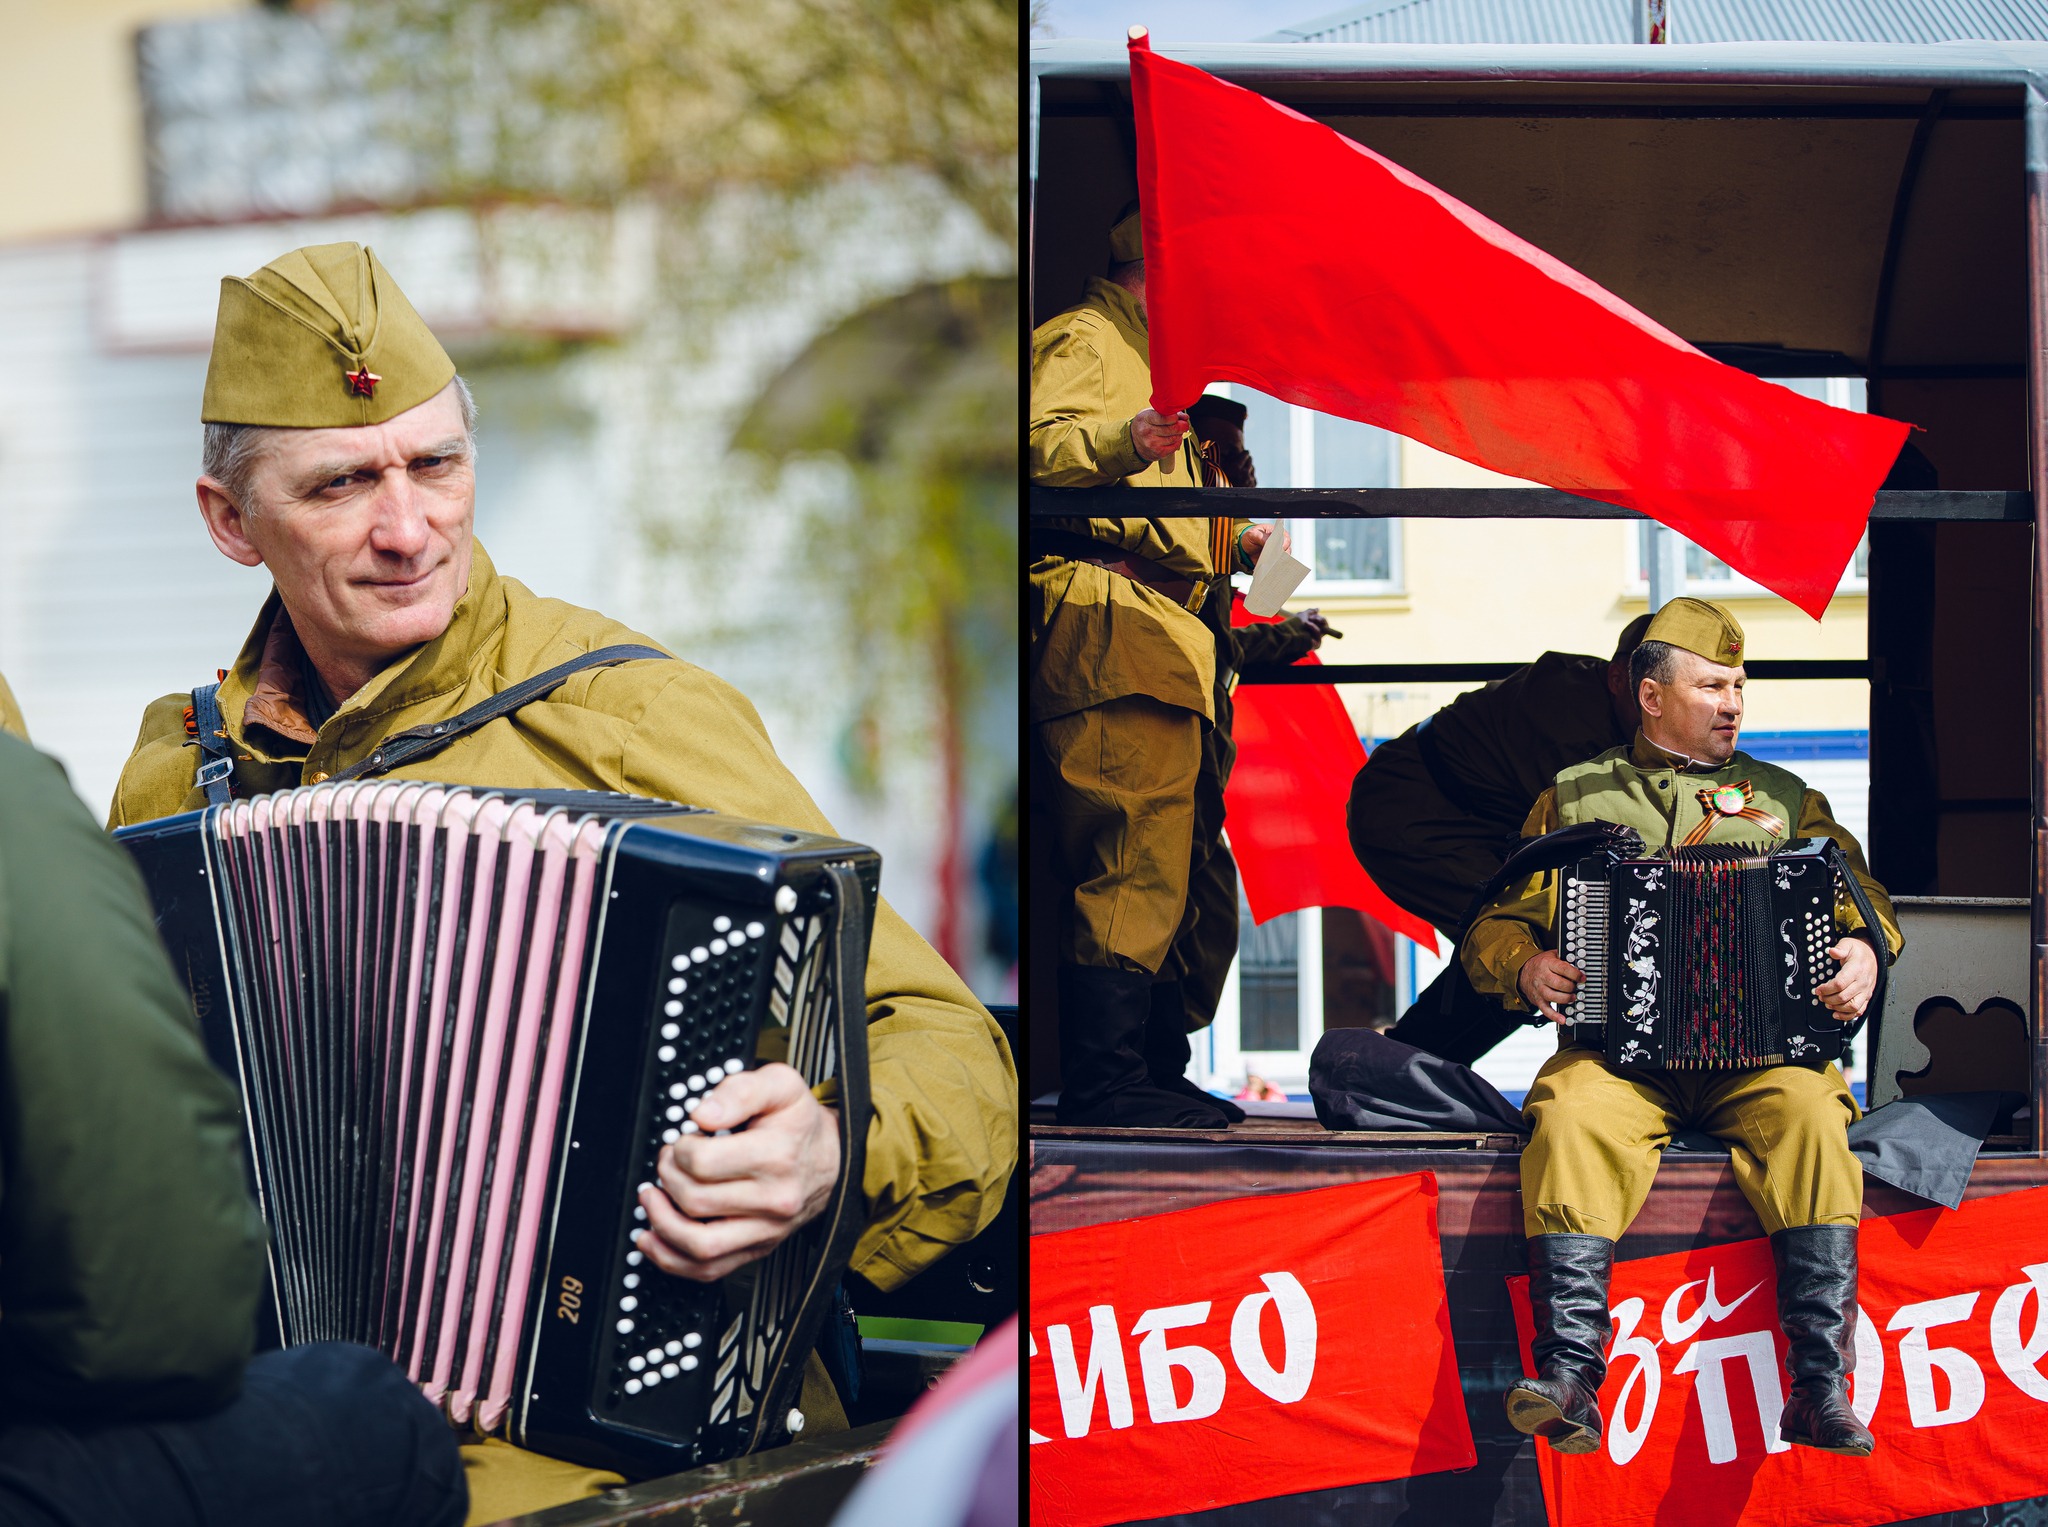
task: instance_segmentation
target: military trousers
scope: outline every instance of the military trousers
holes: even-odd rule
[[[1239,884],[1236,864],[1221,836],[1225,817],[1224,782],[1216,765],[1217,748],[1206,746],[1195,792],[1195,813],[1187,893],[1182,917],[1159,973],[1160,980],[1176,983],[1187,1030],[1193,1032],[1212,1023],[1239,944]]]
[[[1202,760],[1204,719],[1199,713],[1140,695],[1128,695],[1036,724],[1033,742],[1044,759],[1054,842],[1053,867],[1061,896],[1058,940],[1061,963],[1159,973],[1184,915],[1194,838],[1196,786]]]
[[[1769,1234],[1796,1226],[1858,1223],[1862,1204],[1862,1169],[1846,1143],[1846,1129],[1861,1113],[1837,1070],[1786,1065],[1739,1071],[1680,1072],[1613,1066],[1599,1050],[1578,1046],[1562,1049],[1541,1068],[1525,1100],[1524,1118],[1533,1133],[1520,1164],[1525,1234],[1574,1233],[1618,1239],[1643,1207],[1657,1172],[1661,1150],[1676,1129],[1702,1130],[1730,1148],[1737,1184]]]

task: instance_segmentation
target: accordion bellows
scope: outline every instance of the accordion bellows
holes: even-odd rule
[[[1744,1069],[1787,1063],[1821,1065],[1839,1058],[1857,1027],[1812,997],[1841,967],[1826,952],[1837,940],[1835,907],[1847,872],[1831,839],[1795,839],[1774,849],[1737,845],[1681,847],[1652,858],[1602,854],[1567,867],[1560,881],[1559,954],[1587,977],[1575,1001],[1563,1007],[1570,1038],[1603,1047],[1614,1064],[1669,1069]]]
[[[160,929],[191,990],[214,1059],[240,1083],[257,1193],[272,1234],[272,1294],[284,1343],[340,1339],[384,1350],[456,1424],[567,1458],[642,1473],[692,1466],[788,1439],[801,1367],[865,1213],[858,1186],[866,1122],[864,965],[879,860],[858,845],[667,803],[588,792],[487,792],[415,781],[311,786],[122,831],[155,898]],[[690,1115],[722,1078],[772,1058],[840,1088],[842,1171],[830,1207],[762,1261],[711,1285],[672,1277],[645,1263],[630,1238],[645,1222],[635,1196],[664,1144],[698,1129]]]

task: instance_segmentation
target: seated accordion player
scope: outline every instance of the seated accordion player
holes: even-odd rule
[[[1558,1007],[1568,1020],[1563,1041],[1600,1048],[1612,1064],[1674,1070],[1738,1070],[1782,1064],[1824,1066],[1840,1059],[1864,1020],[1835,1013],[1813,995],[1841,969],[1827,951],[1838,941],[1836,905],[1853,901],[1868,928],[1879,923],[1840,846],[1831,838],[1795,838],[1771,846],[1735,844],[1684,846],[1650,854],[1632,828],[1595,823],[1571,826],[1525,842],[1491,884],[1539,869],[1558,869],[1557,954],[1585,976],[1575,999]],[[1870,1012],[1882,1009],[1883,966]]]
[[[860,1184],[868,1123],[865,974],[880,858],[852,843],[661,801],[583,791],[498,792],[388,779],[309,786],[123,829],[216,1063],[239,1084],[257,1196],[271,1231],[271,1302],[282,1344],[344,1339],[385,1351],[457,1425],[569,1460],[641,1476],[685,1469],[790,1440],[803,1367],[866,1215]],[[840,1173],[824,1210],[763,1258],[711,1284],[670,1276],[645,1261],[630,1239],[646,1217],[636,1198],[664,1144],[698,1129],[690,1114],[725,1075],[784,1060],[812,1085],[836,1088]]]

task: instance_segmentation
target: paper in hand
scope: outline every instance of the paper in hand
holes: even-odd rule
[[[1244,608],[1253,615],[1265,617],[1278,613],[1284,602],[1307,576],[1310,568],[1283,549],[1280,530],[1277,524],[1264,544],[1254,569],[1251,582],[1244,599]]]

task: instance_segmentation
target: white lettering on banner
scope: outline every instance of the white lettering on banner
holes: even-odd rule
[[[1035,1428],[1028,1428],[1028,1441],[1032,1445],[1051,1442],[1050,1438],[1037,1432]],[[1027,1333],[1029,1342],[1029,1355],[1035,1358],[1038,1354],[1038,1347],[1036,1341],[1035,1334]]]
[[[1724,1362],[1735,1357],[1748,1360],[1766,1453],[1788,1452],[1790,1445],[1777,1434],[1784,1403],[1773,1334],[1768,1330],[1755,1331],[1697,1341],[1680,1357],[1673,1374],[1698,1373],[1695,1391],[1700,1407],[1710,1463],[1719,1464],[1735,1460],[1738,1451],[1723,1371]]]
[[[1966,1422],[1976,1415],[1984,1400],[1985,1388],[1981,1369],[1967,1353],[1957,1348],[1930,1348],[1926,1332],[1932,1327],[1968,1319],[1979,1295],[1975,1292],[1903,1306],[1894,1314],[1886,1329],[1908,1333],[1899,1341],[1899,1360],[1913,1427],[1922,1428]],[[1933,1369],[1940,1368],[1948,1380],[1949,1402],[1945,1408],[1936,1400],[1932,1376]]]
[[[1089,1434],[1098,1382],[1103,1392],[1111,1429],[1127,1428],[1135,1422],[1126,1367],[1114,1308],[1104,1305],[1090,1308],[1091,1335],[1085,1382],[1076,1363],[1070,1327],[1063,1325],[1048,1326],[1048,1341],[1066,1437],[1073,1439]]]
[[[2048,1401],[2048,1378],[2044,1378],[2037,1366],[2042,1356],[2048,1353],[2048,1262],[2022,1267],[2030,1281],[2010,1286],[2001,1293],[1993,1309],[1989,1324],[1990,1345],[2002,1370],[2016,1387],[2037,1401]],[[2035,1296],[2035,1322],[2032,1335],[2023,1341],[2019,1332],[2024,1305],[2030,1293]]]
[[[1238,1305],[1231,1324],[1231,1352],[1238,1370],[1254,1387],[1283,1405],[1303,1399],[1311,1380],[1316,1356],[1317,1326],[1314,1308],[1305,1290],[1293,1275],[1283,1272],[1260,1275],[1269,1292],[1247,1295]],[[1260,1331],[1262,1312],[1270,1302],[1279,1316],[1283,1345],[1282,1366],[1276,1371],[1266,1357]]]
[[[1225,1393],[1225,1370],[1218,1356],[1201,1346],[1167,1347],[1165,1332],[1206,1323],[1211,1303],[1203,1301],[1146,1311],[1134,1325],[1130,1334],[1140,1336],[1139,1359],[1151,1420],[1155,1423],[1203,1419],[1220,1409]],[[1185,1407],[1176,1403],[1172,1374],[1174,1366],[1188,1370],[1193,1390]]]
[[[1618,1329],[1609,1357],[1610,1366],[1626,1356],[1635,1356],[1638,1365],[1626,1381],[1614,1409],[1613,1424],[1607,1434],[1609,1455],[1616,1465],[1627,1465],[1641,1448],[1650,1431],[1661,1390],[1661,1364],[1655,1340],[1633,1334],[1647,1307],[1642,1298],[1629,1298],[1611,1312]],[[1638,1419],[1633,1428],[1626,1424],[1630,1397],[1640,1381],[1644,1388]],[[1667,1303],[1667,1328],[1671,1304]]]
[[[1885,1370],[1885,1349],[1875,1324],[1859,1304],[1856,1308],[1855,1347],[1855,1362],[1850,1391],[1852,1412],[1863,1425],[1869,1426],[1881,1396]]]
[[[1680,1319],[1677,1312],[1680,1300],[1688,1290],[1700,1286],[1698,1282],[1687,1283],[1673,1291],[1663,1306],[1661,1322],[1665,1342],[1674,1346],[1691,1339],[1707,1321],[1717,1323],[1728,1317],[1762,1286],[1761,1281],[1727,1305],[1717,1303],[1713,1273],[1710,1269],[1702,1302],[1691,1316]]]

